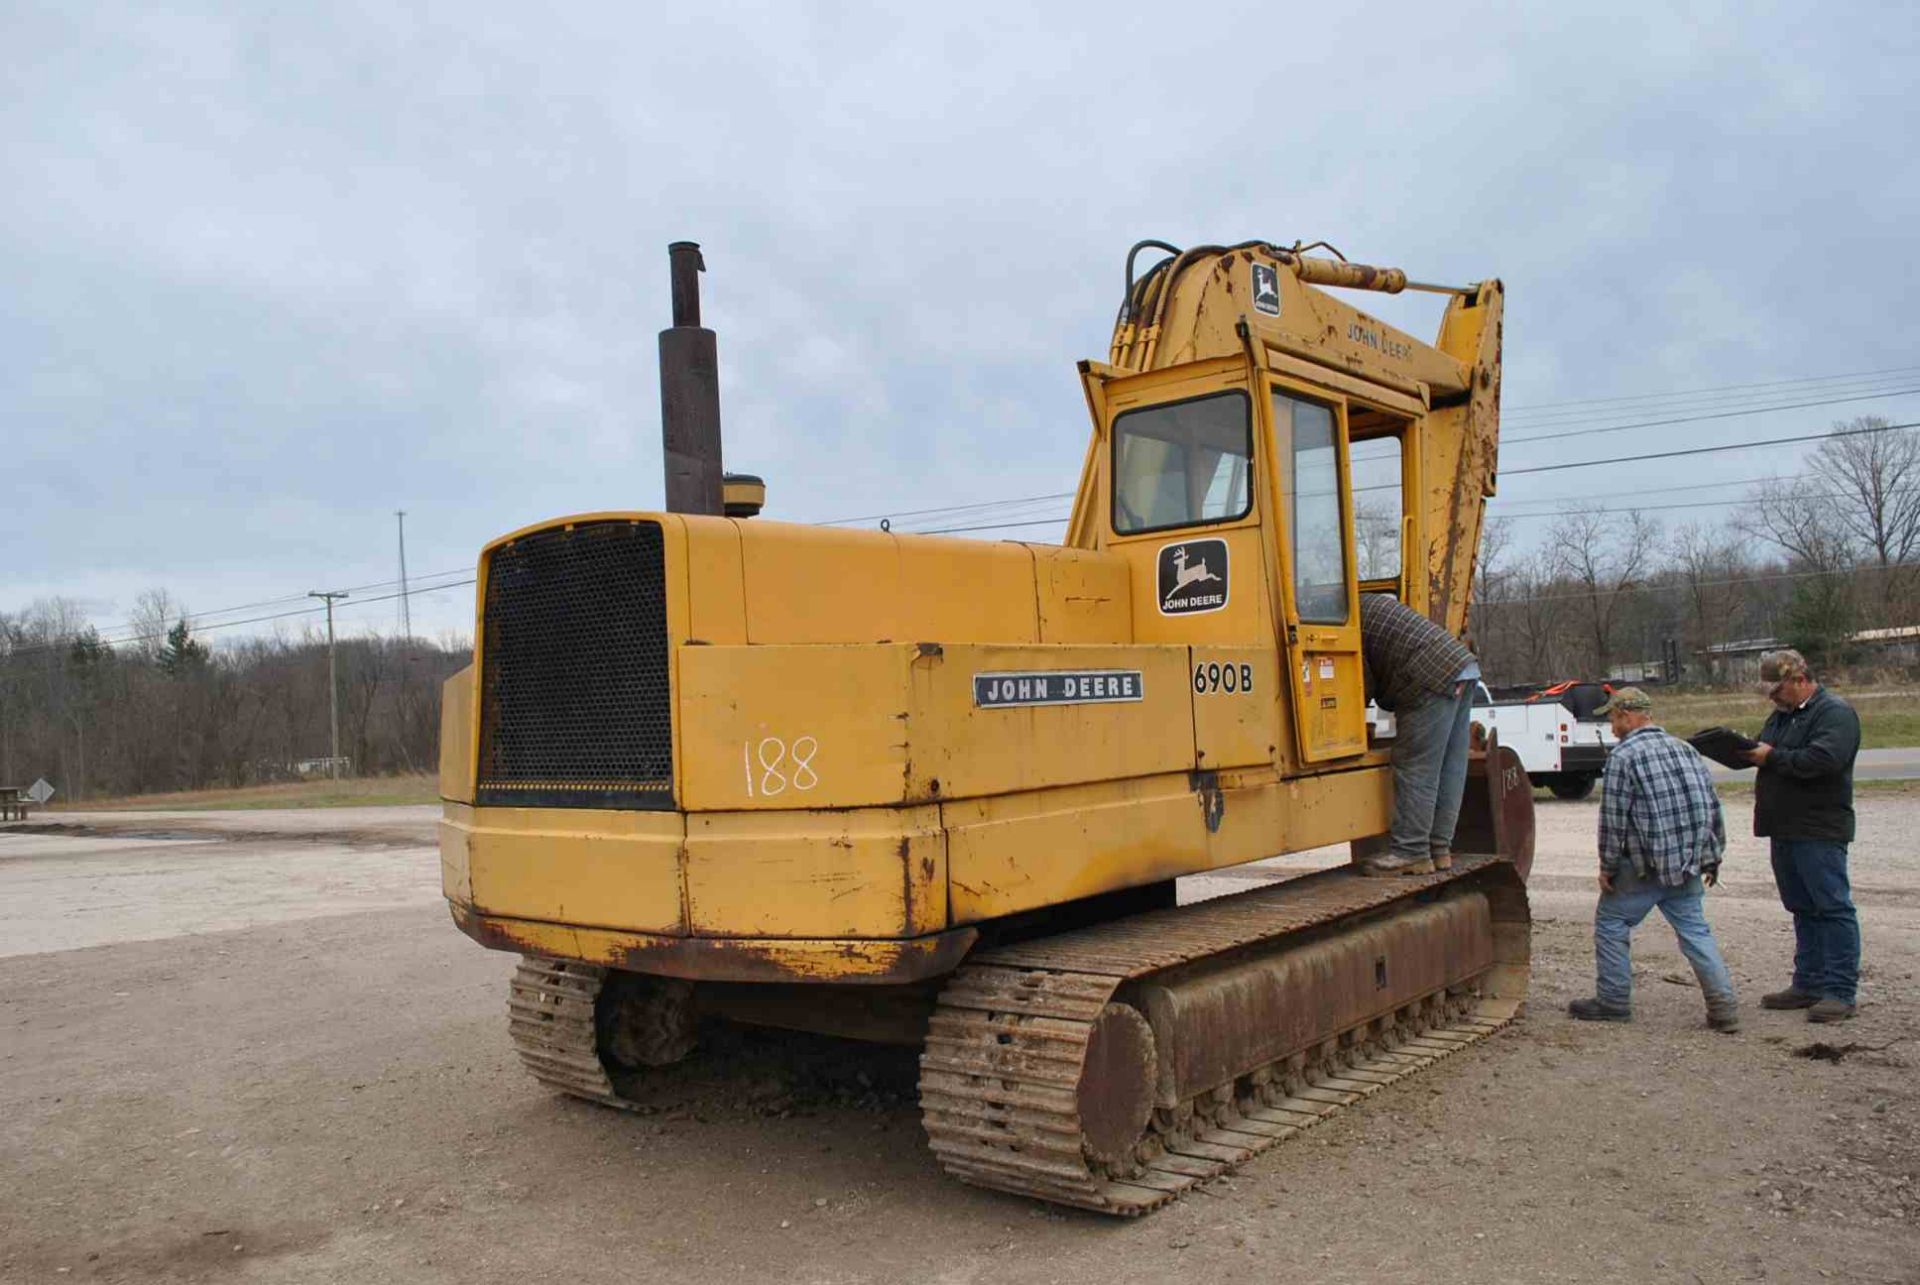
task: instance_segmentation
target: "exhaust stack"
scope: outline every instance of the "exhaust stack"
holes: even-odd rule
[[[719,515],[725,511],[716,334],[700,325],[698,274],[705,269],[698,243],[682,241],[669,244],[673,326],[659,334],[659,352],[666,509],[672,512]]]

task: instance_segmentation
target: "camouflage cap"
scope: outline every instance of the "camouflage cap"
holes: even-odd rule
[[[1628,686],[1614,690],[1608,701],[1596,709],[1595,714],[1606,715],[1617,710],[1628,712],[1650,712],[1654,706],[1651,699],[1641,688]]]
[[[1764,653],[1760,660],[1759,671],[1762,679],[1770,685],[1789,678],[1811,674],[1808,664],[1802,653],[1790,648],[1784,648]]]

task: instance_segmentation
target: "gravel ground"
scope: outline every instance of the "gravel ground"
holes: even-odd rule
[[[511,959],[475,947],[450,927],[434,886],[430,809],[87,818],[90,831],[0,828],[0,1281],[676,1281],[935,1282],[1286,1281],[1920,1281],[1920,1017],[1919,799],[1863,796],[1853,863],[1867,956],[1860,1019],[1826,1029],[1757,1009],[1758,994],[1785,981],[1791,939],[1758,842],[1738,839],[1708,911],[1749,1008],[1741,1035],[1713,1035],[1670,933],[1656,918],[1637,935],[1635,1023],[1592,1027],[1565,1019],[1565,1002],[1590,991],[1593,804],[1541,801],[1533,995],[1516,1027],[1395,1087],[1149,1219],[1122,1223],[968,1189],[944,1179],[921,1148],[909,1059],[895,1052],[792,1038],[738,1037],[662,1082],[651,1115],[624,1115],[553,1097],[520,1074],[507,1047],[502,1000]],[[1200,897],[1339,855],[1322,853],[1192,883]],[[1852,1049],[1835,1062],[1802,1056],[1816,1041]],[[1745,802],[1732,803],[1729,828],[1745,830]]]

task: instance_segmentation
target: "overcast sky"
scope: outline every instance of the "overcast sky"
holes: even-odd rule
[[[662,503],[655,333],[668,322],[665,243],[687,237],[706,248],[705,320],[719,332],[727,464],[768,478],[771,516],[812,521],[1072,490],[1088,430],[1073,362],[1104,355],[1130,243],[1316,239],[1429,280],[1507,282],[1507,467],[1809,432],[1859,412],[1920,419],[1917,395],[1523,445],[1522,406],[1920,366],[1914,327],[1918,20],[1908,5],[1567,8],[1360,5],[1149,8],[1131,20],[1120,5],[702,7],[698,18],[628,4],[367,6],[14,1],[0,8],[0,188],[0,612],[63,594],[113,631],[143,588],[164,587],[197,612],[395,577],[394,509],[405,508],[414,574],[468,569],[488,537],[560,513]],[[1583,470],[1509,479],[1499,502],[1749,477],[1794,469],[1798,447],[1623,471]],[[470,589],[416,599],[416,631],[470,630]],[[1439,314],[1432,300],[1354,296],[1361,305],[1428,336]],[[343,627],[393,629],[393,602],[343,610]]]

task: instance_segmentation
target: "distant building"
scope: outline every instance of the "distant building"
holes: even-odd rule
[[[1694,653],[1701,678],[1716,682],[1744,682],[1757,680],[1759,660],[1764,653],[1790,645],[1782,639],[1772,636],[1733,640],[1711,645]],[[1846,639],[1849,647],[1885,664],[1920,664],[1920,624],[1855,631]],[[1608,674],[1609,681],[1646,682],[1667,681],[1673,667],[1659,661],[1640,661],[1615,666]]]

